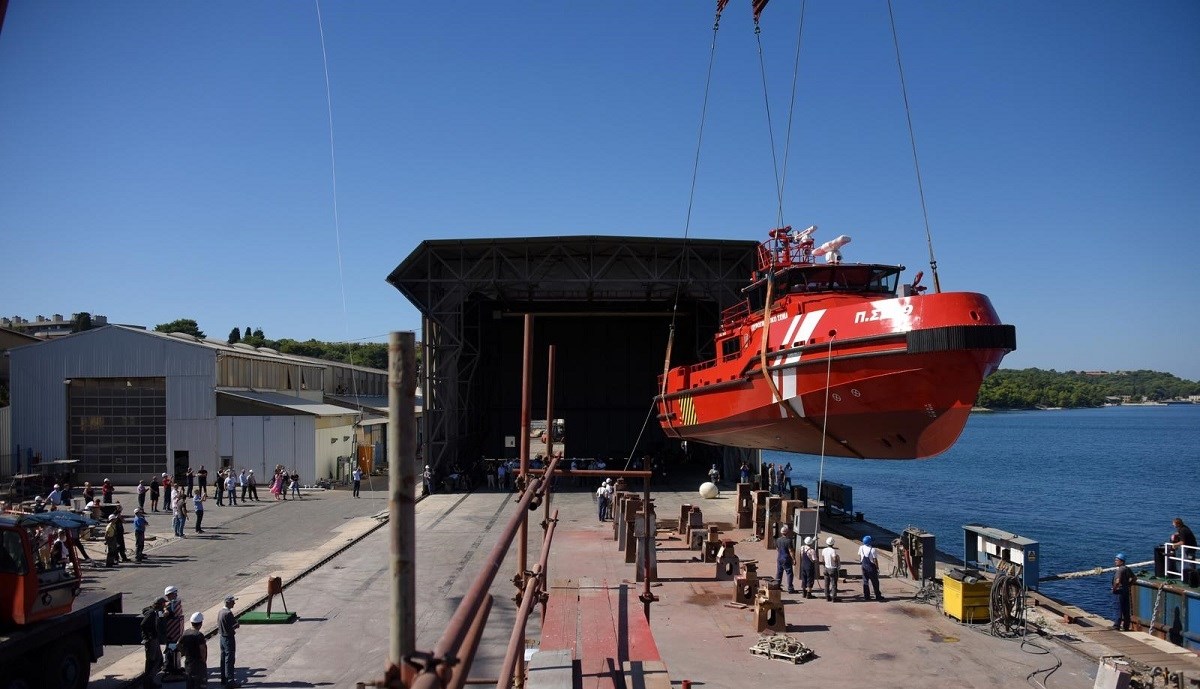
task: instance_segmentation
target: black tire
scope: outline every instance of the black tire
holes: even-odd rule
[[[89,680],[91,659],[83,640],[77,634],[64,638],[46,651],[42,668],[43,680],[39,685],[50,689],[86,689]]]

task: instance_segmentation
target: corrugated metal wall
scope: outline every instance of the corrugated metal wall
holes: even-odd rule
[[[11,406],[0,408],[0,478],[6,478],[19,473],[15,455],[11,449]]]
[[[45,459],[66,458],[66,381],[73,378],[166,377],[168,432],[168,456],[163,458],[162,471],[169,471],[169,459],[175,450],[187,450],[194,457],[216,456],[215,432],[203,430],[203,422],[215,423],[215,351],[201,345],[114,327],[107,327],[10,350],[12,415],[11,447],[31,448]],[[114,476],[115,481],[137,480],[137,476]],[[177,420],[189,420],[194,423],[182,424],[176,432]],[[81,467],[80,474],[87,476],[87,467]]]
[[[253,468],[260,484],[268,483],[276,465],[281,464],[300,473],[302,483],[309,484],[317,465],[314,420],[315,416],[284,416],[219,417],[219,455],[232,458],[232,464],[236,469]],[[327,436],[325,442],[330,443]]]

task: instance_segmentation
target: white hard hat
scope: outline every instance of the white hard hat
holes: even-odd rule
[[[178,591],[177,587],[173,585],[168,585],[164,590],[164,596],[167,596]]]
[[[805,537],[804,540],[804,544],[807,545],[811,546],[813,543],[813,537],[809,536],[811,537]]]
[[[833,546],[834,544],[834,538],[831,536],[826,538],[825,544],[828,546]]]
[[[190,622],[194,624],[202,624],[204,620],[204,615],[200,612],[194,612],[190,618]]]

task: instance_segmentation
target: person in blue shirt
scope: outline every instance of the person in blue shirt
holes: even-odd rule
[[[204,510],[203,503],[205,499],[199,488],[194,488],[192,499],[196,518],[195,529],[195,533],[204,533],[202,526],[202,522],[204,514]]]
[[[145,534],[148,525],[148,521],[145,515],[145,511],[143,507],[139,507],[135,509],[135,515],[133,521],[133,526],[135,538],[135,561],[141,562],[147,558],[144,554]]]

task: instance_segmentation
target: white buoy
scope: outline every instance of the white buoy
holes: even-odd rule
[[[713,499],[719,496],[719,489],[713,482],[704,482],[699,488],[699,493],[702,498],[707,499]]]

